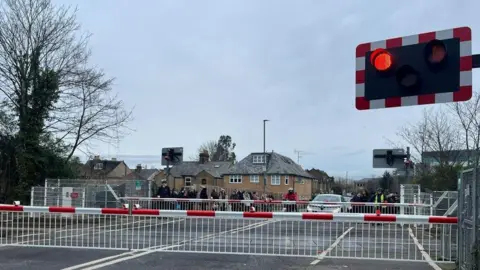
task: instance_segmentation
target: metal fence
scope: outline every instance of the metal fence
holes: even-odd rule
[[[129,196],[134,196],[151,197],[153,190],[152,181],[144,180],[127,180],[105,179],[46,179],[44,187],[31,187],[31,199],[30,204],[33,206],[64,206],[87,207],[121,207],[120,197]]]
[[[200,210],[233,211],[288,212],[307,212],[364,213],[376,213],[378,209],[382,214],[399,214],[402,212],[406,215],[414,215],[417,213],[429,213],[432,206],[428,204],[390,203],[367,203],[345,202],[326,202],[304,201],[261,200],[235,200],[213,199],[189,199],[169,198],[125,197],[120,199],[128,204],[135,205],[140,208],[145,209],[184,210]]]
[[[459,226],[458,233],[458,259],[459,269],[466,270],[478,269],[480,265],[478,228],[479,224],[479,216],[478,207],[480,206],[478,197],[479,195],[479,178],[476,169],[470,169],[462,172],[459,180],[458,209]]]
[[[0,206],[0,245],[18,246],[131,250],[141,253],[164,252],[182,252],[309,257],[320,259],[324,257],[387,260],[452,262],[452,258],[439,256],[445,254],[443,241],[452,241],[448,239],[440,240],[439,235],[451,230],[457,223],[457,218],[441,217],[393,215],[359,214],[232,212],[174,210],[74,208],[66,207]],[[436,230],[426,231],[432,224]]]

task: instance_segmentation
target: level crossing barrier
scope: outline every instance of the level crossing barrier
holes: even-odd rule
[[[118,199],[123,200],[126,204],[139,205],[143,208],[152,209],[187,210],[204,210],[227,211],[247,211],[276,212],[333,212],[356,213],[375,213],[378,209],[384,214],[397,214],[414,215],[420,213],[425,213],[428,215],[433,215],[433,209],[431,204],[405,203],[367,203],[345,202],[327,202],[305,201],[287,201],[273,200],[269,201],[263,200],[232,200],[226,199],[164,198],[134,197],[122,197]]]
[[[351,213],[263,212],[245,212],[186,210],[139,209],[130,204],[127,208],[99,208],[45,207],[10,205],[2,205],[0,209],[0,245],[17,246],[132,250],[145,253],[156,252],[182,252],[310,257],[320,260],[325,257],[388,260],[433,261],[452,262],[454,259],[442,250],[443,246],[441,235],[457,226],[457,219],[453,217]]]

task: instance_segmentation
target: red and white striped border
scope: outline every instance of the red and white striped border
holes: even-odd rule
[[[407,106],[466,101],[470,99],[472,95],[472,58],[471,29],[468,27],[457,28],[402,37],[395,38],[374,42],[361,44],[356,47],[356,73],[355,77],[356,83],[356,109],[363,110]],[[460,87],[459,91],[451,92],[404,97],[393,97],[385,99],[369,100],[365,99],[365,65],[366,61],[365,57],[367,52],[380,48],[386,49],[428,42],[434,39],[443,40],[453,38],[460,38]]]
[[[310,213],[288,212],[238,212],[216,211],[180,210],[135,209],[132,209],[132,215],[139,216],[172,217],[212,218],[235,219],[261,219],[284,220],[311,220],[337,222],[376,222],[395,223],[418,224],[457,224],[458,220],[456,217],[430,216],[411,215],[355,214],[331,213]],[[105,208],[86,208],[64,207],[13,206],[0,206],[0,212],[48,213],[100,215],[129,215],[129,209]]]

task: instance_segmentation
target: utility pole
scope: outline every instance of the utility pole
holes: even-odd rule
[[[268,119],[264,119],[263,122],[263,153],[265,165],[264,166],[264,188],[263,186],[264,193],[266,193],[267,177],[266,170],[267,172],[267,164],[266,147],[266,122],[270,121]]]

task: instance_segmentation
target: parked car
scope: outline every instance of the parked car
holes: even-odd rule
[[[330,213],[347,212],[348,207],[346,199],[341,195],[333,194],[319,194],[308,204],[307,209],[308,212],[323,212]]]

